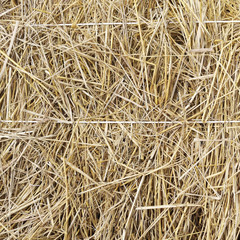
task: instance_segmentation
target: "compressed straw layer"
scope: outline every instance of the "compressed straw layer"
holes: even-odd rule
[[[155,1],[122,0],[118,1],[102,0],[78,1],[2,0],[0,4],[0,209],[0,239],[72,239],[119,239],[123,240],[148,239],[176,239],[180,240],[195,239],[239,239],[239,204],[240,112],[239,42],[240,2],[220,0],[177,0]]]

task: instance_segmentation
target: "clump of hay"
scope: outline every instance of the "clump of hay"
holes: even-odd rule
[[[0,4],[0,181],[0,239],[172,239],[237,239],[239,232],[239,169],[239,125],[239,79],[239,14],[240,2],[236,0],[227,1],[223,0],[171,0],[161,1],[117,0],[64,1],[2,0]]]

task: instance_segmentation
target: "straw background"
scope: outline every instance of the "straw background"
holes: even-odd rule
[[[0,5],[0,239],[62,239],[66,240],[91,239],[119,239],[123,240],[146,239],[185,240],[193,239],[222,240],[238,239],[240,219],[239,206],[240,178],[240,122],[217,122],[240,120],[240,58],[240,23],[231,21],[240,20],[240,0],[76,0],[1,0]],[[78,26],[79,22],[87,25]]]

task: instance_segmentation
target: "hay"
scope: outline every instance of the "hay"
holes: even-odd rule
[[[130,0],[49,1],[45,0],[2,0],[0,4],[0,195],[0,239],[122,239],[178,239],[238,239],[240,219],[239,211],[240,171],[239,131],[240,123],[239,112],[240,88],[239,65],[239,15],[240,1],[210,0],[150,0],[146,1]]]

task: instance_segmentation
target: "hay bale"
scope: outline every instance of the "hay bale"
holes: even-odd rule
[[[164,239],[238,239],[240,218],[239,213],[239,128],[240,124],[239,113],[239,28],[240,24],[239,1],[155,0],[144,1],[132,0],[107,1],[101,0],[79,1],[2,0],[0,4],[0,198],[0,239]]]

